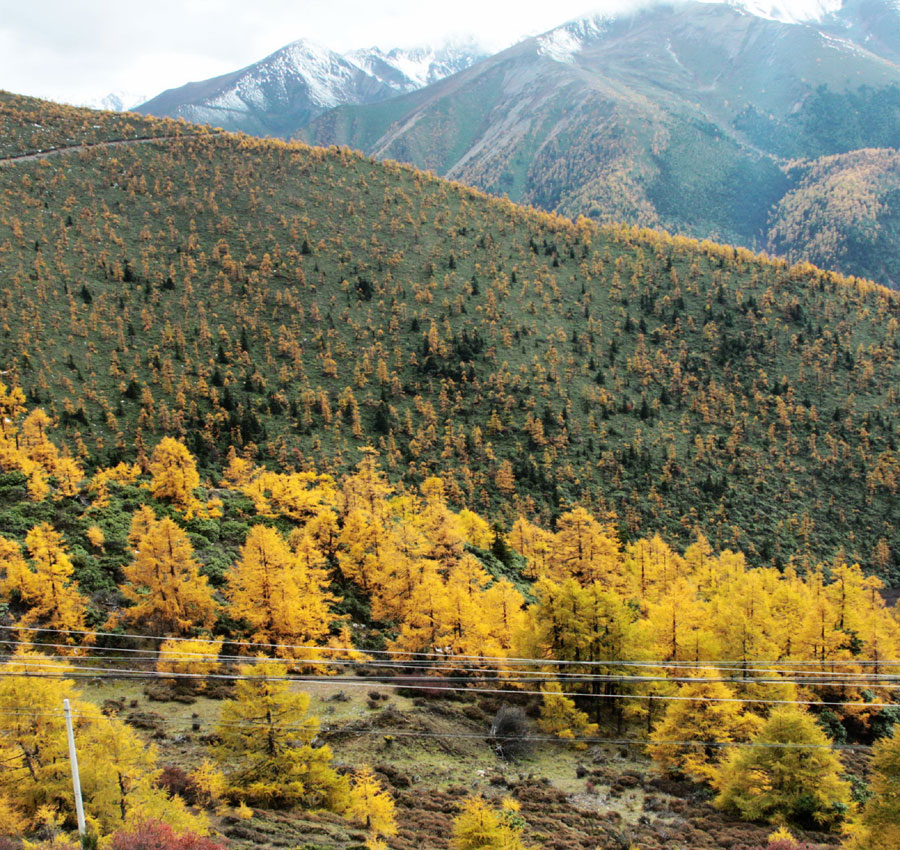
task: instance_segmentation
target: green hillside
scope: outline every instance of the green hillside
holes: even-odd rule
[[[1,370],[60,422],[72,450],[97,464],[144,457],[162,434],[182,437],[208,470],[221,468],[228,445],[270,465],[293,464],[340,472],[356,466],[359,446],[374,445],[389,476],[414,484],[433,470],[447,471],[448,496],[508,525],[517,511],[550,519],[575,502],[616,513],[623,537],[657,531],[686,542],[699,528],[717,548],[738,547],[757,563],[830,558],[839,549],[890,580],[900,568],[900,535],[895,520],[899,471],[896,416],[900,299],[880,286],[760,258],[727,247],[612,226],[603,229],[518,207],[402,166],[349,153],[224,134],[204,134],[0,163]],[[55,138],[71,140],[121,137],[123,117],[55,108],[4,94],[0,106],[6,155],[34,150],[30,127],[37,115]],[[173,125],[146,121],[144,135],[169,135]]]

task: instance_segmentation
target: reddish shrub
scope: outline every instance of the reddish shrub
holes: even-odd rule
[[[146,821],[130,831],[120,830],[112,836],[112,850],[226,850],[225,845],[208,838],[189,832],[176,835],[168,824],[155,821]]]
[[[165,765],[157,781],[157,785],[171,794],[177,794],[184,797],[189,786],[190,782],[188,775],[183,769],[175,765]]]

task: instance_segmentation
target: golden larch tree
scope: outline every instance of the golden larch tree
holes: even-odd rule
[[[324,560],[307,533],[299,535],[295,547],[291,548],[276,530],[267,526],[258,525],[252,527],[240,552],[240,559],[228,578],[228,597],[231,617],[247,622],[253,642],[289,645],[305,645],[319,642],[330,630],[331,613],[329,606],[337,599],[327,591],[327,574],[323,568]],[[280,646],[277,651],[290,658],[299,654],[287,646]]]
[[[153,450],[149,464],[149,471],[152,477],[150,488],[154,497],[171,503],[181,510],[191,513],[195,506],[194,491],[199,486],[200,480],[195,458],[182,442],[166,436]]]
[[[206,576],[202,575],[186,532],[170,519],[149,520],[145,512],[137,512],[136,522],[146,528],[137,541],[137,555],[131,564],[122,569],[127,582],[120,590],[133,605],[121,614],[126,621],[150,630],[157,635],[183,635],[210,628],[215,621],[218,608]]]

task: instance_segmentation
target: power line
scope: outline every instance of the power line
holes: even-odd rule
[[[731,665],[818,665],[822,666],[849,665],[900,667],[900,660],[846,659],[791,659],[771,660],[749,659],[723,659],[692,662],[653,660],[631,660],[613,659],[580,661],[553,659],[539,659],[509,656],[492,656],[435,651],[429,652],[398,650],[361,649],[356,647],[258,642],[236,639],[227,642],[242,646],[270,649],[287,649],[314,652],[352,653],[376,656],[427,658],[442,660],[457,660],[514,664],[557,666],[622,666],[669,667],[680,666],[687,669]],[[102,637],[184,642],[210,639],[128,633],[32,627],[0,626],[2,630],[11,631],[59,634],[73,634],[96,638]],[[86,649],[93,647],[81,646]]]
[[[258,681],[261,677],[238,673],[212,673],[162,672],[131,669],[111,672],[106,668],[80,668],[75,673],[68,665],[24,664],[20,660],[13,663],[26,667],[24,671],[0,670],[0,677],[23,677],[60,679],[125,680],[193,679],[239,681]],[[749,704],[758,705],[801,705],[811,707],[854,707],[885,708],[896,707],[896,703],[876,702],[801,700],[761,698],[686,696],[658,694],[624,693],[610,693],[604,694],[586,693],[579,696],[589,699],[627,699],[678,702]],[[438,684],[441,680],[437,678],[435,684],[405,683],[399,686],[405,689],[435,692],[477,693],[510,696],[514,695],[545,696],[544,690],[534,690],[450,686]],[[264,676],[268,680],[309,684],[326,681],[337,681],[349,687],[371,687],[376,683],[370,679],[354,680],[298,675]]]
[[[389,728],[367,729],[320,726],[315,737],[347,734],[355,736],[367,735],[383,737],[400,737],[430,739],[471,740],[506,742],[540,742],[570,744],[590,743],[595,744],[640,746],[739,747],[789,749],[826,749],[867,751],[872,749],[871,745],[837,744],[818,744],[786,742],[739,741],[633,738],[607,738],[594,736],[567,738],[549,735],[497,735],[490,733],[436,732]],[[252,728],[269,729],[272,724],[242,721],[238,722],[217,722],[214,728]],[[304,725],[287,724],[277,726],[279,731],[292,732],[308,731],[309,727]],[[63,712],[45,711],[32,711],[27,714],[35,717],[50,716],[60,720]],[[178,722],[170,718],[157,718],[154,723],[175,726]],[[73,717],[91,719],[89,715],[73,712]]]
[[[434,680],[443,683],[462,682],[476,684],[491,682],[510,684],[546,683],[581,684],[603,683],[628,684],[668,683],[675,684],[730,684],[744,687],[764,685],[784,686],[860,688],[892,691],[900,688],[900,678],[881,674],[829,674],[810,676],[786,676],[775,678],[750,678],[738,676],[651,676],[608,673],[589,674],[558,672],[528,675],[512,673],[495,676],[482,675],[487,672],[476,668],[464,676],[441,675]],[[121,669],[116,667],[84,667],[88,663],[100,663],[111,664],[151,662],[213,664],[220,666],[228,661],[255,666],[286,663],[282,659],[207,655],[192,653],[167,655],[163,658],[157,659],[146,657],[74,657],[59,655],[40,656],[0,655],[0,661],[5,660],[9,663],[45,664],[50,661],[64,662],[72,670],[98,669],[112,674]],[[371,667],[373,674],[356,677],[358,681],[401,685],[412,680],[419,681],[424,677],[406,673],[383,673],[378,670],[406,670],[404,663],[372,662],[367,665],[362,662],[326,660],[300,660],[314,667],[362,668]],[[156,673],[163,677],[171,677],[176,673],[157,669]],[[192,673],[198,676],[213,675],[211,671]],[[131,672],[148,672],[141,669],[131,668]],[[466,670],[450,666],[450,670]],[[182,675],[192,671],[178,671]],[[878,681],[871,680],[877,675]]]

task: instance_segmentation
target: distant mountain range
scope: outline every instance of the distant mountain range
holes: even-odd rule
[[[374,156],[404,161],[517,201],[574,217],[583,214],[600,221],[622,220],[771,251],[900,286],[900,250],[892,234],[900,227],[899,158],[880,156],[876,167],[862,167],[866,154],[821,165],[819,159],[858,151],[900,148],[900,14],[893,0],[827,0],[788,7],[753,2],[660,4],[612,17],[596,15],[573,21],[487,57],[471,45],[434,51],[358,51],[342,55],[305,41],[295,42],[259,63],[223,77],[171,90],[138,107],[143,113],[173,116],[252,133],[349,146]],[[867,203],[853,203],[864,183]]]
[[[210,123],[228,130],[264,135],[289,136],[328,109],[343,105],[359,105],[379,102],[429,85],[470,66],[484,55],[472,44],[448,44],[441,48],[394,49],[387,52],[374,48],[340,54],[309,40],[301,39],[290,44],[262,60],[239,71],[166,91],[138,107],[136,111],[159,116],[181,117],[194,123]]]

